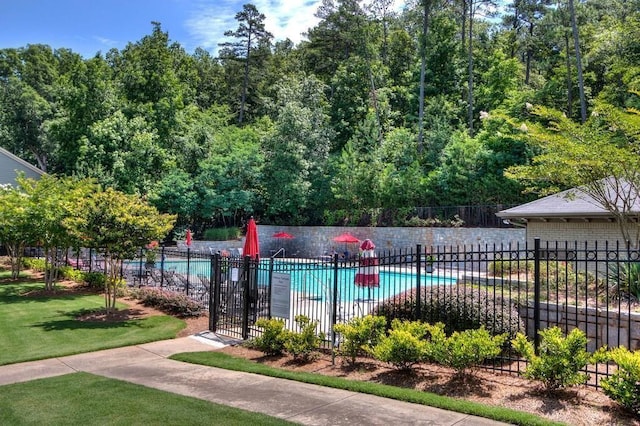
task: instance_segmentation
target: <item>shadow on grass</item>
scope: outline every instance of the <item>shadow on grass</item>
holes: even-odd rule
[[[111,317],[107,315],[96,317],[95,319],[83,320],[77,319],[85,316],[103,312],[103,309],[82,309],[75,311],[60,311],[57,313],[69,317],[66,319],[60,319],[35,323],[31,326],[40,328],[46,331],[77,330],[119,329],[136,328],[142,329],[149,328],[146,320],[139,318],[121,319],[117,317]]]

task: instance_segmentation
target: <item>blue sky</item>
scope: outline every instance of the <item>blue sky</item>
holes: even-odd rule
[[[0,0],[0,48],[21,47],[31,44],[41,43],[56,48],[67,47],[87,58],[100,51],[104,54],[111,48],[123,49],[129,42],[135,42],[152,32],[151,20],[160,22],[164,31],[168,31],[171,40],[180,43],[190,54],[197,47],[203,47],[215,54],[225,31],[237,29],[236,13],[242,10],[243,4],[252,3],[266,16],[266,27],[274,36],[275,41],[289,38],[296,43],[302,39],[302,33],[319,22],[314,16],[321,0],[247,0],[243,1],[229,0]]]

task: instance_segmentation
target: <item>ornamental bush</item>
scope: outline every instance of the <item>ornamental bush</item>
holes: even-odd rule
[[[285,331],[285,338],[284,347],[287,352],[292,355],[294,359],[305,361],[313,357],[317,350],[321,342],[325,337],[324,333],[316,334],[316,330],[319,323],[318,321],[311,321],[306,315],[299,315],[294,318],[296,323],[301,332]]]
[[[204,315],[205,311],[205,307],[202,303],[193,300],[183,294],[154,288],[140,288],[131,290],[131,295],[140,301],[143,305],[156,308],[168,314],[182,318],[191,317],[198,317]]]
[[[357,356],[372,352],[373,347],[375,347],[385,332],[386,324],[386,319],[381,316],[366,315],[366,316],[352,318],[347,324],[335,324],[334,331],[342,336],[343,340],[341,341],[337,352],[351,364],[355,364]]]
[[[560,327],[551,327],[539,332],[541,338],[539,354],[535,354],[534,344],[528,340],[526,336],[520,333],[512,341],[513,348],[523,356],[529,363],[523,375],[527,378],[541,381],[547,391],[552,391],[562,388],[585,383],[589,376],[581,371],[593,360],[586,350],[587,339],[583,331],[575,328],[565,337]]]
[[[105,274],[101,272],[84,272],[84,283],[91,288],[102,291],[104,290],[106,282],[106,278],[107,278]]]
[[[444,324],[439,323],[427,326],[430,336],[429,344],[427,347],[427,359],[448,367],[454,368],[458,374],[465,374],[471,368],[479,365],[488,359],[494,358],[500,354],[503,346],[507,338],[506,334],[495,336],[491,336],[487,330],[483,327],[473,330],[467,330],[460,332],[454,332],[449,338],[445,333],[445,329]]]
[[[381,337],[379,343],[373,348],[372,353],[375,358],[381,361],[392,364],[395,368],[403,370],[409,369],[415,364],[424,361],[426,358],[428,341],[425,338],[428,332],[428,325],[419,321],[411,321],[394,319],[388,335]]]
[[[420,315],[417,314],[417,289],[394,296],[374,309],[373,314],[386,317],[388,325],[395,319],[415,321],[419,320],[423,322],[433,324],[440,322],[445,325],[445,331],[448,336],[453,332],[484,327],[490,334],[495,336],[505,334],[510,338],[514,338],[519,331],[524,329],[524,325],[517,310],[508,298],[496,298],[483,289],[463,284],[443,286],[433,286],[422,288],[421,295]]]
[[[260,328],[262,328],[262,334],[251,341],[250,346],[262,352],[267,355],[278,355],[283,354],[285,342],[287,336],[285,332],[285,321],[281,319],[275,318],[270,319],[262,318],[256,321],[255,325]]]
[[[637,350],[633,352],[624,347],[620,347],[606,352],[604,361],[613,361],[617,366],[617,370],[608,377],[601,380],[601,384],[603,391],[607,396],[635,414],[640,416],[640,351]]]

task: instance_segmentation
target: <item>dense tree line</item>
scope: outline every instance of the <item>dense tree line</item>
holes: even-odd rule
[[[53,174],[96,179],[101,185],[144,197],[161,211],[178,214],[178,225],[201,228],[216,225],[239,225],[249,214],[260,218],[262,223],[305,224],[357,223],[363,216],[375,223],[392,223],[387,217],[406,218],[411,207],[523,202],[529,198],[524,185],[503,171],[509,167],[527,165],[545,148],[528,140],[538,134],[527,131],[526,121],[546,125],[548,115],[533,114],[531,105],[547,107],[580,124],[602,104],[622,110],[639,105],[640,73],[640,0],[515,0],[503,10],[492,0],[409,0],[400,14],[391,10],[391,0],[324,0],[317,11],[318,23],[297,46],[288,40],[274,42],[264,26],[266,16],[249,3],[235,16],[239,27],[225,31],[234,41],[221,45],[217,58],[200,47],[190,54],[154,21],[150,34],[124,48],[85,59],[70,50],[40,45],[0,49],[0,145]],[[545,179],[539,177],[537,187],[545,187]]]

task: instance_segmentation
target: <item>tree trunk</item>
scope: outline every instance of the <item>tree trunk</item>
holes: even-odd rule
[[[581,60],[579,36],[573,0],[569,0],[570,16],[574,42],[574,47],[576,59],[576,64],[577,70],[579,91],[581,111],[581,122],[586,123],[586,101],[584,89],[584,80]]]
[[[429,19],[432,6],[432,0],[422,0],[423,8],[423,18],[422,39],[420,45],[420,53],[421,61],[420,76],[419,109],[418,138],[417,149],[418,153],[422,153],[424,142],[424,105],[425,99],[424,100],[426,70],[426,46],[429,23]]]
[[[473,0],[469,0],[469,28],[468,37],[469,37],[467,49],[468,49],[468,122],[469,135],[473,136],[474,131],[473,124],[474,96],[473,91],[474,90],[473,85],[474,81],[473,76],[473,51],[472,47],[473,29]]]
[[[251,35],[249,35],[247,43],[247,49],[244,70],[244,74],[242,90],[240,111],[238,121],[241,125],[243,121],[246,101],[246,96],[248,88],[249,74],[249,64],[251,44]]]
[[[531,64],[531,60],[533,55],[533,51],[531,46],[530,45],[531,41],[533,37],[534,28],[534,24],[530,22],[529,29],[529,44],[527,48],[526,55],[526,65],[525,84],[529,85],[530,78]]]
[[[572,108],[573,100],[572,86],[571,71],[571,63],[569,53],[569,37],[566,30],[564,34],[565,42],[566,56],[567,92],[567,102],[568,100],[567,109],[567,114],[569,118],[573,116]]]

